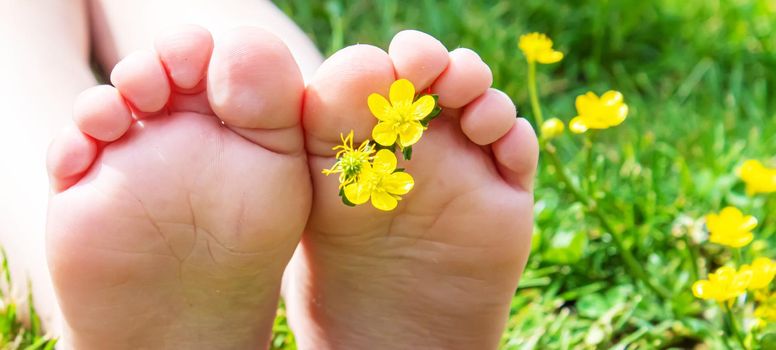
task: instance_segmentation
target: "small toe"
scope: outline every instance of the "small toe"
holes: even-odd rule
[[[188,25],[165,33],[157,38],[155,42],[155,48],[174,85],[180,90],[191,90],[198,86],[205,76],[213,48],[213,40],[211,34],[204,28],[193,25]],[[204,89],[204,85],[200,86]]]
[[[402,78],[407,79],[413,83],[418,92],[425,89],[431,85],[447,67],[449,62],[449,55],[447,50],[441,42],[435,38],[425,33],[414,30],[405,30],[396,34],[390,44],[388,52],[393,62],[398,80]]]
[[[156,53],[149,51],[139,51],[129,55],[117,64],[112,71],[110,79],[112,83],[126,100],[139,111],[147,113],[159,112],[168,102],[170,95],[169,81],[163,66]]]
[[[340,50],[323,63],[308,86],[305,98],[303,122],[307,135],[306,139],[308,152],[317,155],[334,155],[331,147],[339,142],[341,133],[346,134],[353,129],[356,143],[369,138],[377,119],[371,114],[368,104],[368,96],[374,92],[388,97],[389,88],[395,79],[393,63],[387,53],[376,47],[368,45],[355,45]]]
[[[95,141],[88,136],[78,130],[74,125],[63,130],[52,142],[48,150],[47,163],[47,167],[50,179],[52,190],[56,193],[62,192],[79,181],[83,175],[89,168],[95,159],[97,154],[97,146]]]
[[[74,108],[74,121],[80,131],[98,140],[108,142],[113,141],[121,137],[129,128],[133,120],[131,112],[120,94],[114,87],[107,85],[102,85],[90,88],[81,93],[76,100]]]
[[[511,99],[504,93],[498,90],[491,88],[484,94],[465,107],[460,120],[462,130],[470,140],[479,145],[486,145],[494,142],[506,134],[512,127],[515,124],[517,111],[515,106]]]
[[[533,182],[539,155],[539,148],[536,135],[532,127],[528,121],[520,117],[510,130],[501,138],[492,144],[492,149],[497,161],[497,165],[502,175],[507,182],[514,186],[526,191],[532,191]]]
[[[491,86],[493,79],[491,70],[474,51],[468,49],[460,48],[450,52],[449,57],[450,60],[447,68],[437,80],[432,87],[432,92],[439,95],[439,102],[443,107],[452,108],[460,108],[469,103],[482,94]]]
[[[262,29],[253,27],[242,27],[230,31],[216,42],[208,72],[208,96],[213,110],[227,125],[241,128],[260,129],[280,129],[298,125],[304,86],[301,73],[289,50],[281,40],[272,34]]]

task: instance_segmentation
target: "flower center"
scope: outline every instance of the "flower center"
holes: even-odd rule
[[[394,105],[394,121],[398,124],[405,123],[412,120],[411,106],[412,107],[411,103],[405,102],[403,101]]]
[[[341,166],[346,178],[355,177],[361,172],[364,162],[368,161],[368,154],[363,152],[357,151],[352,151],[350,152],[346,152],[342,157],[340,161]]]
[[[363,175],[360,182],[368,188],[369,192],[377,192],[384,191],[381,185],[382,181],[385,175],[376,171],[369,171]]]

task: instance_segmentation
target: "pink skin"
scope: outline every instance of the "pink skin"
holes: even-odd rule
[[[50,148],[48,164],[54,194],[50,201],[47,237],[49,265],[66,324],[65,345],[77,349],[169,347],[214,349],[259,348],[268,343],[282,274],[298,240],[309,212],[311,193],[309,173],[301,139],[300,123],[303,79],[289,51],[276,37],[262,30],[244,27],[228,33],[214,45],[209,33],[202,28],[188,27],[159,38],[156,50],[133,53],[119,63],[110,78],[115,86],[96,86],[83,93],[76,104],[74,124],[57,138]],[[141,122],[127,118],[132,114]]]
[[[495,349],[508,316],[510,302],[528,256],[532,226],[532,183],[538,156],[537,140],[529,123],[516,117],[516,110],[508,96],[490,87],[492,78],[489,67],[470,49],[458,49],[449,53],[439,41],[415,30],[397,34],[390,46],[390,54],[372,46],[358,45],[345,48],[325,61],[308,85],[303,119],[313,184],[313,209],[300,245],[285,276],[283,289],[292,326],[301,349],[389,348]],[[387,95],[390,84],[398,78],[407,78],[420,87],[431,86],[444,110],[414,147],[413,159],[399,164],[415,177],[416,185],[393,212],[381,212],[368,205],[349,208],[340,203],[336,176],[324,176],[319,170],[331,166],[340,134],[353,129],[357,143],[368,137],[377,120],[370,113],[365,100],[371,92]]]

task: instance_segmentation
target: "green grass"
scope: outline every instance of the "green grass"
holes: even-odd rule
[[[311,36],[326,55],[352,43],[367,43],[386,48],[393,34],[402,29],[419,29],[437,37],[450,48],[465,47],[475,49],[492,68],[495,86],[511,96],[523,116],[531,120],[524,60],[517,48],[518,35],[536,30],[549,34],[566,57],[561,63],[539,67],[540,94],[546,117],[557,117],[567,122],[575,114],[573,98],[590,90],[600,93],[612,88],[621,91],[632,110],[626,123],[588,138],[566,135],[556,142],[562,159],[581,188],[595,197],[598,204],[625,238],[625,243],[652,277],[671,291],[672,298],[659,298],[629,276],[612,242],[612,237],[568,192],[555,176],[556,169],[543,156],[536,186],[536,230],[533,253],[512,304],[512,312],[503,339],[503,349],[592,349],[737,348],[731,337],[722,335],[723,319],[716,305],[695,300],[689,290],[692,283],[717,267],[734,259],[729,250],[696,239],[704,233],[699,218],[726,205],[735,205],[760,219],[756,243],[743,250],[745,259],[776,254],[776,197],[746,197],[734,170],[744,159],[752,158],[776,163],[776,80],[776,5],[770,0],[598,0],[576,1],[519,0],[508,1],[424,0],[337,1],[280,0],[275,2]],[[37,320],[22,328],[14,305],[4,293],[0,314],[0,346],[21,338],[20,348],[41,341]],[[282,311],[274,330],[273,349],[296,349]],[[761,348],[766,350],[776,333],[771,327],[760,334],[767,334]]]
[[[0,274],[0,350],[52,350],[57,342],[44,335],[39,318],[33,306],[32,296],[28,295],[27,299],[19,300],[13,296],[14,287],[8,266],[8,262],[4,249],[1,253]]]
[[[689,286],[710,270],[733,259],[729,251],[693,238],[704,231],[697,221],[705,214],[731,204],[761,219],[756,234],[760,243],[744,250],[744,257],[774,256],[776,245],[776,201],[773,196],[746,197],[734,170],[747,158],[776,162],[776,5],[771,1],[658,0],[654,1],[599,0],[579,1],[430,1],[328,1],[284,0],[275,2],[311,36],[326,55],[352,43],[366,43],[385,48],[396,31],[416,28],[438,37],[448,48],[467,47],[477,51],[494,72],[494,86],[511,95],[521,114],[531,120],[524,59],[516,47],[519,35],[533,31],[548,33],[566,57],[561,63],[539,67],[540,94],[546,117],[557,117],[567,122],[575,115],[574,100],[577,95],[614,89],[621,91],[632,110],[627,121],[619,127],[595,134],[592,138],[566,135],[556,143],[563,161],[583,190],[594,195],[600,208],[612,218],[614,229],[621,231],[629,248],[652,277],[672,292],[669,299],[658,298],[627,274],[612,242],[612,236],[572,198],[555,176],[556,169],[543,156],[536,185],[537,221],[533,253],[513,302],[512,314],[502,341],[504,349],[559,349],[582,348],[621,349],[688,348],[703,344],[713,349],[738,346],[720,335],[724,324],[716,306],[693,298]]]

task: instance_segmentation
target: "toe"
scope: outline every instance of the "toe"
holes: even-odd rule
[[[139,51],[129,55],[117,64],[114,68],[110,78],[112,83],[126,100],[127,99],[139,112],[152,113],[160,111],[168,102],[170,95],[170,88],[167,76],[160,60],[156,53],[149,51]]]
[[[303,141],[301,131],[299,127],[304,86],[302,75],[289,50],[282,41],[267,31],[258,28],[242,27],[231,31],[216,41],[207,76],[207,88],[209,101],[213,110],[226,125],[250,140],[270,149],[285,152],[301,149]]]
[[[182,90],[190,90],[195,88],[204,78],[213,48],[212,35],[205,29],[199,26],[189,25],[166,33],[156,39],[155,48],[175,87]]]
[[[301,74],[287,47],[278,38],[266,31],[258,28],[245,27],[231,31],[218,41],[214,50],[208,74],[208,93],[211,104],[217,115],[228,125],[244,128],[252,128],[275,129],[291,127],[297,124],[299,120],[298,106],[300,106],[303,92],[303,83]]]
[[[460,48],[449,53],[449,63],[447,68],[433,85],[432,90],[434,93],[439,95],[439,102],[443,107],[454,108],[459,108],[469,103],[482,94],[491,86],[493,80],[491,70],[474,51],[468,49]]]
[[[501,91],[491,88],[484,94],[465,107],[460,120],[462,130],[470,140],[479,145],[485,145],[490,144],[502,137],[510,130],[515,123],[516,119],[516,107],[508,96]]]
[[[65,129],[54,139],[48,151],[47,164],[52,190],[56,193],[63,191],[79,181],[82,176],[91,165],[97,154],[97,147],[95,141],[83,133],[73,126]]]
[[[346,134],[353,129],[356,141],[365,140],[371,136],[371,130],[377,121],[370,111],[367,102],[369,94],[377,93],[387,96],[391,83],[395,80],[394,67],[388,54],[376,47],[368,45],[354,45],[341,50],[325,61],[318,70],[309,85],[305,97],[305,104],[303,121],[305,129],[308,134],[306,138],[308,152],[317,155],[334,155],[330,148],[339,142],[341,133]]]
[[[496,158],[498,167],[505,180],[512,185],[526,191],[531,191],[534,177],[537,165],[539,152],[538,143],[535,132],[529,122],[520,117],[510,130],[501,138],[492,145],[493,152]]]
[[[130,110],[119,93],[114,87],[106,85],[102,85],[90,88],[81,93],[76,100],[74,108],[74,121],[79,129],[84,133],[98,140],[108,142],[116,140],[124,134],[129,128],[133,120]]]
[[[423,32],[412,30],[404,30],[395,35],[389,47],[389,55],[393,62],[397,78],[402,78],[410,80],[415,86],[418,91],[422,90],[430,86],[437,77],[447,68],[449,59],[448,51],[440,41],[433,37]]]

